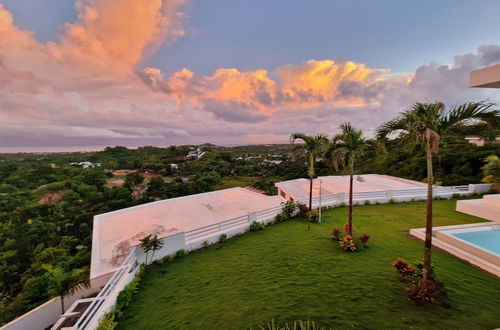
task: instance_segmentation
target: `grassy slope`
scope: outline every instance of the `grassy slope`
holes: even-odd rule
[[[355,208],[355,228],[358,234],[365,232],[372,236],[370,247],[360,253],[346,254],[328,238],[332,226],[342,224],[347,214],[346,208],[326,212],[326,223],[314,225],[308,231],[306,222],[295,220],[270,227],[262,232],[254,233],[228,242],[222,248],[205,250],[168,264],[157,267],[148,274],[118,327],[124,329],[240,329],[265,325],[272,319],[289,322],[298,319],[310,319],[321,325],[336,328],[408,328],[491,329],[500,326],[500,280],[454,257],[439,251],[433,252],[437,275],[447,286],[452,307],[448,309],[438,306],[415,306],[405,300],[404,285],[400,282],[390,262],[398,256],[416,260],[422,256],[422,243],[405,235],[404,231],[422,226],[426,204],[419,202],[411,203],[377,206],[361,206]],[[477,222],[481,220],[454,211],[455,201],[440,201],[435,203],[435,225],[445,225]],[[159,271],[168,271],[163,276]]]

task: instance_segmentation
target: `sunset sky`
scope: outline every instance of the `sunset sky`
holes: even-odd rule
[[[212,143],[226,145],[254,143],[286,143],[292,132],[333,134],[340,123],[350,121],[370,135],[376,127],[416,101],[441,101],[451,105],[461,102],[485,100],[500,103],[500,93],[494,90],[466,88],[470,70],[500,63],[500,1],[412,1],[254,0],[250,1],[214,0],[0,0],[0,151],[62,149],[122,145],[126,146]]]

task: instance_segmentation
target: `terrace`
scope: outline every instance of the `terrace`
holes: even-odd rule
[[[324,212],[324,222],[309,227],[303,219],[292,220],[228,242],[218,248],[209,248],[166,264],[152,268],[141,283],[140,288],[118,325],[118,329],[188,328],[241,329],[264,327],[273,319],[278,322],[292,322],[297,319],[310,319],[328,328],[435,328],[491,329],[498,327],[498,306],[500,302],[498,279],[449,254],[436,250],[433,255],[437,276],[446,283],[451,307],[433,306],[415,306],[405,299],[404,284],[399,282],[391,263],[395,256],[405,256],[415,260],[421,260],[422,243],[406,235],[409,229],[420,225],[425,217],[425,202],[413,202],[398,204],[355,207],[355,227],[357,234],[368,233],[373,237],[369,247],[359,254],[346,254],[329,237],[332,226],[342,226],[347,216],[347,207]],[[477,223],[484,220],[454,211],[455,200],[435,202],[435,222],[437,226]]]

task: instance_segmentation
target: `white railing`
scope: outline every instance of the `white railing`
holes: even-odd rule
[[[274,207],[257,212],[256,213],[255,221],[260,222],[265,222],[271,220],[275,218],[277,214],[281,212],[281,205]]]
[[[113,308],[118,294],[134,277],[136,272],[134,272],[135,268],[138,267],[137,261],[135,257],[135,253],[137,248],[136,246],[121,265],[115,272],[111,278],[101,290],[75,324],[74,328],[81,330],[89,329],[89,325],[97,325],[101,318]]]
[[[391,199],[397,202],[406,201],[413,199],[424,199],[427,195],[427,188],[414,188],[412,189],[398,189],[383,191],[353,192],[353,199],[355,203],[364,203],[365,201],[385,203],[389,202]],[[458,186],[437,186],[433,187],[433,196],[450,197],[454,194],[466,195],[472,193],[468,185],[462,185]],[[349,198],[348,193],[337,193],[339,194],[323,195],[321,197],[321,206],[330,206],[339,205],[342,203],[347,203]],[[319,207],[320,196],[316,196],[312,198],[312,207]],[[297,202],[308,205],[310,199],[304,199]]]
[[[205,236],[214,234],[220,232],[222,232],[228,229],[248,224],[248,215],[242,216],[220,222],[215,224],[209,225],[192,230],[185,232],[185,237],[186,241],[194,240]]]

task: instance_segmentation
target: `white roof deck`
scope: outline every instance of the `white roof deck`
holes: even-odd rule
[[[500,88],[500,64],[480,69],[470,72],[470,78],[469,87],[493,88]]]
[[[164,237],[178,233],[188,231],[280,205],[281,199],[277,196],[267,196],[242,188],[228,189],[163,200],[94,216],[91,267],[91,279],[111,272],[124,260],[129,253],[130,247],[137,245],[140,239],[150,234],[156,234],[160,237]]]
[[[425,188],[427,184],[420,182],[386,175],[372,174],[360,174],[354,176],[353,187],[353,191],[358,192],[383,191],[402,189]],[[324,176],[313,180],[313,197],[319,196],[319,181],[321,178],[322,186],[322,195],[326,195],[349,192],[349,175],[341,176]],[[275,186],[290,196],[295,200],[309,199],[309,179],[296,179],[294,180],[284,181],[276,183]],[[357,180],[358,176],[362,177],[363,183]]]

